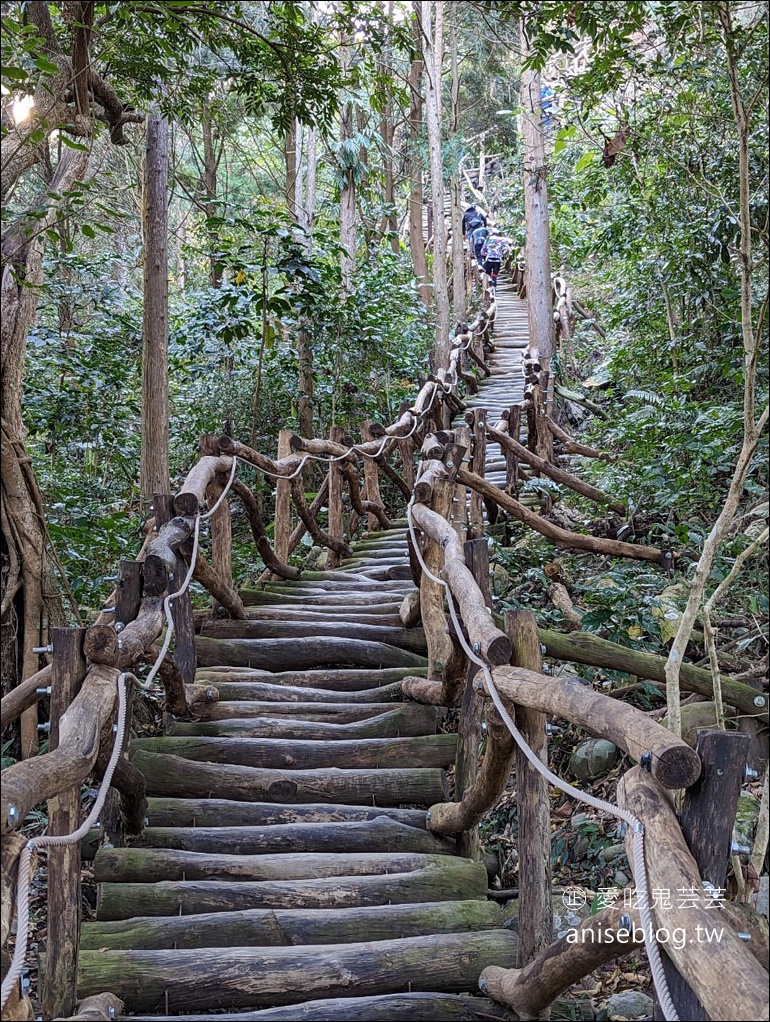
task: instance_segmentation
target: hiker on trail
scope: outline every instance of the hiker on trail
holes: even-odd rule
[[[493,228],[483,245],[481,252],[484,272],[489,276],[492,287],[496,288],[498,274],[504,257],[508,251],[509,239],[504,238],[497,229]]]
[[[482,268],[483,262],[481,254],[485,242],[490,233],[490,230],[485,224],[473,230],[470,235],[469,248],[475,256],[478,266]]]
[[[469,250],[473,255],[473,251],[470,240],[470,236],[475,229],[479,227],[486,226],[487,220],[485,215],[477,208],[475,204],[471,204],[464,212],[462,220],[462,231],[463,237],[468,239]]]

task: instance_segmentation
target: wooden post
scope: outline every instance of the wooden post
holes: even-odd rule
[[[171,601],[171,612],[174,625],[174,661],[181,674],[185,684],[193,684],[197,663],[193,612],[189,589],[185,593]],[[156,526],[158,530],[174,517],[173,494],[154,494],[153,502]],[[169,577],[169,592],[173,594],[181,585],[188,569],[183,558],[178,553],[173,578]]]
[[[425,630],[428,650],[428,678],[444,681],[453,655],[453,644],[447,629],[447,620],[444,608],[444,587],[422,574],[420,584],[420,603],[423,626]],[[444,473],[434,480],[431,509],[448,520],[450,515],[454,486]],[[443,552],[437,543],[427,538],[423,553],[423,558],[429,570],[435,575],[439,575],[443,564]]]
[[[552,942],[553,918],[551,895],[551,843],[549,790],[547,780],[530,764],[517,744],[514,757],[519,817],[519,966],[524,967]],[[530,611],[505,612],[505,629],[513,644],[512,665],[542,673],[542,659],[535,615]],[[543,762],[547,763],[546,715],[517,705],[515,719],[524,739]]]
[[[465,687],[459,715],[458,740],[455,774],[455,801],[461,801],[465,792],[475,781],[479,772],[479,745],[485,696],[471,684],[478,670],[477,664],[469,661]],[[491,595],[489,589],[489,566],[488,547],[486,539],[479,538],[464,542],[465,560],[485,598],[486,604],[491,606]],[[457,836],[457,850],[460,855],[476,859],[481,857],[478,831],[476,827]]]
[[[114,620],[116,624],[120,623],[124,626],[136,618],[141,601],[142,577],[142,563],[135,560],[120,560],[119,565],[118,580],[116,590]]]
[[[344,533],[343,508],[342,496],[343,492],[343,473],[336,463],[330,463],[329,478],[328,529],[331,538],[342,541]],[[327,564],[330,569],[338,568],[340,561],[340,554],[332,549],[328,549]],[[344,431],[341,427],[333,426],[330,432],[330,438],[334,443],[344,444]]]
[[[519,465],[518,458],[514,453],[506,451],[506,488],[514,497],[518,493],[519,473]],[[508,433],[516,441],[520,440],[522,404],[518,403],[510,407],[508,423]]]
[[[366,499],[376,503],[382,503],[379,486],[379,469],[377,464],[372,458],[364,457],[364,468],[365,490]],[[371,429],[371,420],[366,420],[361,425],[360,429],[362,441],[366,442],[374,439]],[[371,513],[367,513],[368,532],[377,531],[380,527],[377,517]]]
[[[276,482],[274,526],[274,548],[277,559],[284,564],[288,562],[291,527],[291,481],[279,478]],[[292,451],[290,441],[293,434],[291,430],[284,429],[279,431],[278,437],[277,458],[279,460],[290,455]]]
[[[697,734],[695,748],[702,761],[701,777],[685,793],[680,819],[683,834],[689,848],[698,865],[701,878],[723,893],[731,847],[733,827],[750,741],[749,735],[737,732],[699,730]],[[680,974],[662,946],[662,957],[671,996],[680,1018],[700,1022],[708,1022],[709,1016],[688,984]],[[655,997],[653,1019],[665,1019]]]
[[[450,520],[462,541],[466,540],[468,533],[467,521],[468,507],[467,491],[464,485],[456,484],[452,501],[452,510],[450,514]],[[466,449],[462,462],[457,467],[462,467],[471,460],[471,432],[465,424],[454,430],[455,444]]]
[[[81,859],[80,846],[78,841],[71,845],[52,847],[48,853],[48,902],[47,949],[43,982],[44,1006],[49,1017],[62,1018],[73,1014],[76,1002],[77,956],[80,933],[80,881]],[[54,650],[51,692],[51,728],[48,747],[52,750],[58,746],[60,720],[78,693],[86,673],[86,662],[83,653],[83,642],[86,630],[82,628],[54,628],[51,633]],[[69,834],[80,825],[80,784],[49,800],[48,833],[57,836]]]
[[[486,443],[486,409],[474,409],[472,421],[473,441],[473,451],[471,469],[475,474],[483,477],[485,473]],[[470,502],[470,533],[473,538],[480,538],[484,534],[483,513],[484,508],[483,497],[476,491],[471,489]]]
[[[232,522],[229,501],[226,497],[210,519],[210,524],[212,544],[212,566],[214,570],[230,588],[234,588],[232,574]],[[219,498],[223,488],[217,484],[213,484],[210,488],[213,501]],[[221,605],[212,598],[212,607],[215,612]]]

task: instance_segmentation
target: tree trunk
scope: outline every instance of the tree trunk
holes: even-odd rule
[[[461,189],[459,177],[459,167],[454,172],[450,185],[452,218],[452,295],[455,321],[464,323],[466,316],[465,265],[465,256],[462,237],[462,222]],[[451,89],[451,112],[450,135],[455,136],[459,129],[459,118],[460,114],[459,101],[460,85],[457,48],[457,27],[452,23],[450,37]]]
[[[297,152],[297,126],[296,119],[291,117],[290,127],[286,130],[284,146],[285,174],[285,198],[288,211],[292,219],[297,219],[298,215],[297,190],[298,165]]]
[[[420,39],[426,74],[426,112],[430,161],[431,197],[433,216],[433,278],[436,315],[436,340],[434,348],[435,369],[448,367],[450,345],[449,336],[449,306],[447,286],[447,243],[444,204],[441,111],[441,79],[443,55],[443,0],[417,0],[414,4],[420,29]]]
[[[547,367],[554,351],[554,335],[548,204],[539,72],[525,68],[521,78],[521,90],[523,150],[523,177],[526,229],[526,267],[530,344],[530,349],[538,353],[541,364]],[[522,25],[522,53],[526,56],[529,48]],[[552,401],[548,401],[550,415]]]
[[[168,363],[168,328],[167,203],[169,154],[168,147],[168,122],[156,112],[148,117],[143,213],[144,257],[143,355],[142,360],[142,430],[140,484],[142,497],[149,501],[155,493],[167,493],[171,490],[168,463],[169,439]]]
[[[213,216],[217,211],[217,174],[219,158],[215,150],[213,134],[213,123],[209,104],[204,104],[202,116],[203,162],[203,182],[206,201],[207,216]],[[221,286],[222,274],[216,253],[217,243],[215,232],[209,232],[209,243],[211,247],[209,258],[210,265],[209,274],[211,287],[216,289]]]
[[[423,199],[423,186],[421,162],[418,150],[423,122],[423,106],[421,90],[421,80],[424,68],[423,61],[416,56],[410,66],[409,81],[411,96],[411,103],[409,117],[410,143],[408,164],[410,185],[409,202],[409,227],[410,247],[414,274],[417,280],[422,301],[427,306],[430,301],[430,288],[428,284],[427,263],[422,219]],[[413,24],[416,53],[420,52],[420,31],[416,17]]]
[[[340,242],[342,250],[340,257],[342,288],[343,295],[348,295],[352,291],[356,260],[356,193],[355,172],[350,160],[349,148],[346,144],[354,135],[354,116],[352,103],[346,101],[341,105],[340,116],[340,146],[339,157],[343,180],[340,197]],[[340,51],[340,61],[343,74],[347,72],[351,57],[348,46],[342,45]]]

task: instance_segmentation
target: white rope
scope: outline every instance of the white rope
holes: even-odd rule
[[[644,826],[635,815],[621,807],[582,791],[562,780],[541,761],[519,731],[500,697],[489,665],[473,651],[466,640],[459,620],[450,588],[444,580],[430,571],[423,558],[417,540],[412,512],[414,501],[413,496],[407,507],[407,520],[413,547],[422,570],[429,578],[447,589],[447,602],[457,637],[469,659],[483,669],[487,690],[502,719],[529,762],[554,786],[577,800],[624,821],[631,827],[633,871],[637,885],[638,903],[643,929],[645,949],[650,966],[654,985],[666,1022],[679,1022],[679,1017],[671,998],[655,933],[649,897],[649,887],[644,852]]]

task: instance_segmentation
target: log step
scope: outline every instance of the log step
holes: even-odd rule
[[[303,822],[268,825],[175,826],[146,828],[141,839],[141,846],[227,854],[276,854],[286,852],[330,852],[351,853],[381,851],[386,852],[424,852],[430,854],[452,854],[455,850],[455,841],[384,816],[378,816],[373,819],[337,822]]]
[[[200,719],[217,720],[240,719],[254,717],[289,718],[309,721],[341,724],[352,723],[370,718],[392,710],[393,702],[352,704],[345,702],[322,702],[223,700],[220,692],[220,700],[202,708],[198,713]]]
[[[481,996],[419,992],[355,998],[348,997],[310,1001],[295,1005],[258,1011],[216,1014],[216,1022],[491,1022],[513,1018],[509,1011]],[[177,1016],[131,1015],[134,1022],[210,1022],[211,1015],[191,1014]]]
[[[393,684],[412,674],[427,674],[427,667],[370,669],[359,668],[323,669],[318,670],[273,672],[262,669],[226,666],[213,666],[197,670],[195,679],[197,683],[218,685],[218,681],[251,681],[257,679],[271,684],[335,690],[341,692],[353,692]]]
[[[175,948],[319,945],[388,940],[396,933],[401,937],[492,929],[502,926],[502,911],[498,905],[490,901],[474,899],[410,904],[363,906],[320,911],[312,909],[254,909],[165,917],[144,916],[121,920],[84,923],[82,930],[82,950],[96,950],[106,946],[113,950],[156,950]]]
[[[350,823],[370,821],[378,818],[392,820],[409,828],[426,829],[425,810],[313,803],[299,804],[244,802],[227,799],[204,798],[206,799],[149,797],[147,810],[148,826],[152,828],[171,828],[176,827],[199,828],[271,826],[306,823]],[[445,844],[441,849],[431,848],[430,851],[447,850]]]
[[[434,935],[378,942],[339,945],[330,950],[322,946],[144,951],[83,951],[79,957],[78,996],[85,997],[107,989],[131,1005],[134,1010],[176,1011],[291,1004],[318,997],[343,997],[354,991],[360,996],[402,991],[464,992],[476,988],[481,971],[489,965],[510,966],[516,959],[517,938],[505,929],[479,933]]]
[[[231,640],[288,640],[304,640],[303,644],[312,655],[319,638],[330,637],[339,642],[354,640],[381,643],[422,654],[427,650],[425,632],[420,628],[406,629],[402,627],[391,627],[379,624],[355,624],[332,620],[318,622],[296,621],[276,621],[251,618],[247,620],[215,620],[204,623],[199,634],[208,638]]]
[[[191,880],[148,882],[104,882],[100,884],[97,905],[97,920],[129,919],[141,914],[155,916],[173,916],[261,908],[300,908],[322,910],[368,905],[416,903],[420,902],[486,899],[487,873],[484,864],[447,856],[445,865],[431,865],[406,872],[379,876],[343,876],[255,882],[238,878],[231,880]]]
[[[139,752],[168,755],[201,762],[287,770],[311,770],[343,764],[347,769],[414,768],[446,768],[454,763],[457,746],[457,734],[436,734],[417,737],[334,742],[290,741],[279,739],[164,737],[136,739],[131,743],[132,758]]]
[[[353,804],[397,806],[403,804],[430,805],[446,799],[448,791],[444,770],[433,768],[411,769],[341,769],[335,768],[278,770],[219,763],[197,762],[177,756],[152,753],[139,749],[132,756],[132,761],[146,777],[148,794],[168,796],[238,798],[244,801],[312,801]]]
[[[379,641],[341,638],[337,636],[324,635],[307,642],[298,642],[297,638],[233,639],[220,639],[201,636],[196,637],[196,647],[199,666],[227,665],[268,669],[281,665],[287,669],[306,669],[325,666],[351,667],[355,666],[376,668],[426,666],[426,659],[417,654]]]
[[[357,691],[338,691],[320,688],[304,688],[296,686],[273,684],[266,678],[264,682],[234,681],[223,681],[207,679],[205,683],[215,687],[221,700],[229,701],[258,700],[263,702],[334,703],[372,703],[397,702],[402,700],[400,681],[376,688],[365,689]]]
[[[335,740],[410,736],[435,733],[438,717],[437,711],[434,707],[411,704],[400,704],[395,708],[362,721],[340,724],[265,717],[232,719],[224,721],[187,722],[175,721],[171,728],[171,733],[178,736],[220,736],[323,740]]]

